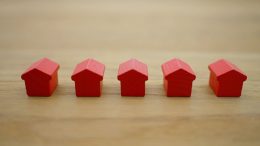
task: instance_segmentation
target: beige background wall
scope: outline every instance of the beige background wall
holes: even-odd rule
[[[224,0],[217,0],[213,1],[205,0],[186,0],[182,1],[166,0],[142,0],[95,1],[86,0],[76,1],[48,0],[44,1],[22,0],[0,0],[0,7],[0,127],[0,146],[22,145],[26,146],[49,145],[55,146],[60,145],[143,145],[208,145],[256,145],[260,145],[260,99],[259,95],[260,87],[259,65],[260,59],[260,1]],[[221,99],[214,96],[208,85],[209,72],[206,65],[220,58],[225,58],[236,64],[248,75],[248,79],[245,83],[242,98],[235,98]],[[24,84],[20,77],[21,73],[33,62],[43,57],[47,57],[60,63],[61,67],[59,73],[59,86],[53,96],[48,98],[29,98],[25,93]],[[191,65],[197,75],[193,88],[192,98],[166,98],[162,87],[162,75],[160,65],[174,56],[184,60]],[[94,58],[104,63],[106,67],[102,98],[76,98],[73,83],[70,78],[72,71],[77,63],[88,57]],[[116,78],[117,74],[118,64],[130,58],[136,58],[148,64],[149,68],[149,79],[147,83],[146,98],[120,97],[119,84]]]

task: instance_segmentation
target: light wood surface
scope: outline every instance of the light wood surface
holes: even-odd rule
[[[221,146],[260,145],[260,71],[259,67],[260,59],[260,1],[226,0],[201,0],[197,1],[191,0],[178,1],[172,0],[153,0],[103,1],[87,0],[75,1],[47,0],[43,1],[23,0],[0,0],[0,7],[0,134],[0,146],[34,146],[59,145],[66,146],[77,145],[92,146],[111,145],[130,146],[134,145],[147,146],[159,145],[168,146],[195,145],[204,146]],[[32,98],[26,96],[24,84],[20,77],[21,73],[33,62],[43,57],[47,57],[60,63],[61,67],[59,71],[59,85],[53,96],[46,98]],[[225,58],[236,64],[249,76],[244,85],[242,98],[216,98],[208,86],[209,72],[207,68],[208,64],[220,58]],[[174,57],[182,59],[189,63],[197,74],[197,78],[194,83],[192,98],[165,98],[162,86],[162,74],[160,64]],[[88,57],[94,58],[104,63],[106,67],[102,98],[75,98],[74,85],[70,77],[76,64]],[[149,79],[146,83],[146,94],[145,98],[120,97],[119,84],[116,78],[119,63],[130,58],[136,58],[148,64]]]

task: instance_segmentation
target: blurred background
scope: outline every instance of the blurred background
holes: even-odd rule
[[[136,58],[148,64],[151,70],[151,79],[161,79],[161,74],[160,65],[167,60],[176,57],[183,59],[190,63],[193,67],[198,69],[197,73],[199,77],[207,79],[208,74],[207,65],[212,62],[220,58],[225,58],[240,64],[239,65],[243,69],[251,65],[249,62],[257,62],[260,49],[260,1],[256,0],[251,0],[247,1],[241,0],[152,0],[65,0],[0,0],[0,57],[7,60],[0,64],[3,71],[2,76],[12,73],[20,80],[19,75],[28,65],[42,57],[47,57],[60,63],[62,67],[61,74],[65,76],[64,81],[70,82],[69,77],[75,65],[84,59],[90,57],[99,60],[107,65],[108,73],[106,79],[111,78],[111,82],[117,83],[116,78],[118,64],[130,58]],[[255,75],[254,66],[245,71]],[[10,80],[8,76],[2,80]],[[10,64],[15,64],[11,69]],[[19,71],[12,71],[17,68]]]
[[[230,52],[231,51],[259,51],[260,25],[260,2],[257,0],[251,0],[247,1],[241,0],[184,0],[180,1],[176,0],[78,0],[73,1],[69,0],[46,0],[42,1],[36,0],[0,0],[0,46],[1,50],[8,49],[33,49],[37,50],[75,49],[79,48],[104,49],[121,49],[119,50],[131,49],[135,50],[142,49],[169,49],[185,51],[217,51],[221,50]]]
[[[260,57],[260,0],[0,0],[0,120],[0,145],[10,146],[15,145],[52,145],[57,146],[57,142],[64,145],[167,145],[217,145],[254,145],[259,146],[260,118],[259,102],[260,80],[260,71],[259,67]],[[236,64],[249,76],[244,86],[242,98],[236,99],[217,99],[208,85],[208,79],[209,73],[207,65],[220,58],[225,58]],[[49,98],[28,98],[25,92],[24,83],[19,76],[30,64],[43,57],[48,57],[61,65],[59,72],[59,85],[53,96]],[[160,64],[174,57],[179,58],[190,64],[198,76],[194,83],[192,98],[165,98],[162,83],[162,74]],[[75,98],[74,84],[70,78],[75,65],[86,58],[95,58],[106,65],[102,98]],[[135,58],[148,64],[149,79],[146,85],[146,98],[121,98],[120,93],[120,87],[117,78],[118,64],[130,58]]]

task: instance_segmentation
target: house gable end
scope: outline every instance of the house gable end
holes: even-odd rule
[[[34,80],[50,80],[51,78],[51,76],[45,73],[38,69],[31,69],[30,71],[26,72],[23,74],[22,74],[21,78],[24,80],[29,80],[27,79]]]
[[[148,80],[148,76],[145,75],[133,69],[131,70],[130,70],[122,74],[118,75],[118,80],[122,81],[123,80],[139,80],[144,81]]]

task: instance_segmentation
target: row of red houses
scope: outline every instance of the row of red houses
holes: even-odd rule
[[[241,96],[243,84],[247,77],[238,67],[226,60],[221,59],[209,65],[210,74],[209,83],[215,94],[220,97],[237,97]],[[25,82],[26,89],[28,96],[51,96],[58,84],[58,73],[59,65],[53,61],[46,58],[43,58],[33,64],[23,73],[21,77]],[[180,59],[173,59],[162,64],[163,79],[166,95],[170,97],[190,97],[192,92],[192,84],[196,77],[195,73],[189,65]],[[101,96],[102,90],[102,82],[104,75],[105,65],[93,59],[87,59],[77,65],[71,77],[71,78],[75,83],[76,96],[80,97],[89,96]],[[135,59],[131,59],[119,65],[118,73],[117,77],[121,85],[121,96],[145,96],[145,83],[148,79],[148,70],[147,65]]]

